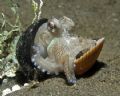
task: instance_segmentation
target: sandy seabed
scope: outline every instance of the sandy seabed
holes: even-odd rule
[[[44,0],[44,5],[42,9],[42,17],[47,18],[49,18],[53,16],[58,17],[62,16],[66,16],[74,20],[75,22],[75,27],[72,32],[74,32],[74,34],[80,35],[80,36],[92,38],[105,37],[105,41],[103,49],[98,59],[99,62],[95,64],[95,66],[85,74],[79,78],[78,79],[76,85],[72,86],[68,86],[66,83],[64,75],[63,77],[59,76],[47,79],[39,83],[37,87],[29,89],[27,88],[23,90],[17,91],[13,93],[8,95],[9,96],[120,96],[120,0]],[[22,11],[21,16],[22,21],[24,24],[24,26],[28,26],[30,23],[33,17],[28,0],[22,0],[18,2],[21,10]],[[9,10],[7,10],[6,3],[5,4],[3,0],[0,0],[0,10],[7,13],[6,14],[11,18],[11,21],[15,19],[9,14]],[[11,81],[10,84],[8,81],[8,85],[4,84],[0,86],[1,90],[2,90],[6,87],[11,85]],[[12,84],[14,83],[12,80]],[[26,20],[26,22],[23,21]]]

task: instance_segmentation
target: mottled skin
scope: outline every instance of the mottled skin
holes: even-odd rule
[[[91,47],[95,45],[95,40],[86,40],[82,38],[74,37],[70,37],[68,32],[74,24],[72,20],[66,17],[62,17],[64,18],[57,20],[56,22],[57,18],[54,22],[54,20],[50,21],[48,25],[51,26],[48,28],[49,32],[44,36],[43,36],[45,40],[43,44],[44,45],[47,47],[47,51],[48,55],[47,58],[42,58],[40,54],[41,54],[40,51],[36,51],[36,54],[33,55],[33,60],[38,67],[39,68],[44,72],[48,71],[46,72],[49,74],[54,74],[52,73],[58,74],[60,72],[64,72],[68,81],[68,83],[72,84],[76,83],[76,79],[74,71],[74,60],[76,60],[76,55],[78,59],[79,56],[83,54],[78,54],[83,52],[85,52]],[[35,44],[39,45],[40,40],[41,42],[41,37],[40,37],[38,36],[42,36],[43,35],[37,35],[39,38],[35,40]],[[39,49],[40,49],[38,45],[37,47]]]

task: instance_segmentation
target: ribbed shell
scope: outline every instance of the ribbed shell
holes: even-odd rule
[[[75,61],[76,66],[75,69],[75,73],[78,75],[82,75],[83,74],[91,68],[95,63],[95,62],[97,59],[102,49],[104,42],[104,38],[102,38],[98,40],[96,46],[90,49],[90,50],[83,54],[83,56],[82,56],[76,60]]]

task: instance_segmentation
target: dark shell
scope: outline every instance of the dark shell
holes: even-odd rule
[[[23,72],[23,73],[28,74],[29,71],[34,68],[34,65],[31,61],[31,46],[33,45],[35,36],[40,26],[48,21],[48,19],[43,18],[45,19],[40,19],[40,20],[30,25],[25,32],[21,33],[23,34],[21,35],[19,40],[18,41],[16,48],[16,57],[18,61]]]

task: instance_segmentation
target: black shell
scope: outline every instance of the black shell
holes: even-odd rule
[[[24,65],[29,64],[32,68],[33,66],[33,65],[31,61],[31,57],[30,50],[31,52],[31,47],[33,44],[35,36],[39,28],[42,24],[47,22],[47,19],[41,19],[37,22],[36,22],[29,26],[25,32],[24,31],[22,35],[21,35],[16,47],[16,56],[20,65],[22,66],[24,63]]]
[[[30,70],[34,68],[34,65],[31,60],[31,46],[33,45],[35,36],[40,26],[48,21],[49,20],[44,18],[42,19],[41,19],[38,21],[30,25],[25,32],[21,33],[23,34],[21,35],[19,40],[18,41],[16,48],[16,57],[20,65],[20,66],[24,72],[24,73],[28,73]]]

